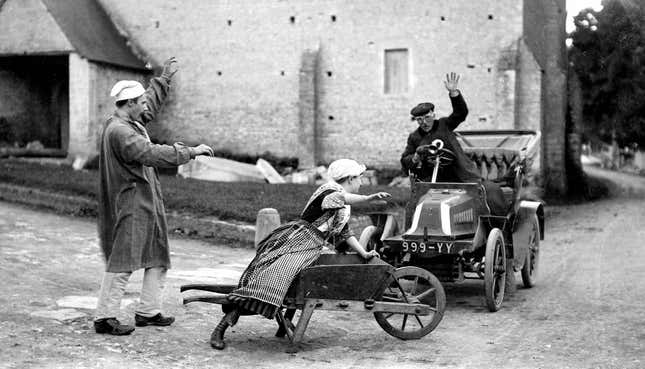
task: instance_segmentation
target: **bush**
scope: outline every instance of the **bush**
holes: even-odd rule
[[[297,169],[299,164],[299,159],[295,157],[279,157],[267,151],[259,155],[237,154],[224,150],[214,150],[214,156],[217,157],[236,161],[251,164],[256,164],[258,159],[262,158],[271,164],[278,172],[283,174],[290,168]],[[98,154],[88,159],[84,169],[96,170],[98,169]],[[173,175],[177,173],[177,168],[164,168],[159,170],[161,174]]]
[[[383,169],[378,169],[375,171],[377,180],[379,184],[387,185],[388,184],[396,177],[403,176],[404,174],[402,170],[403,169],[397,169],[385,168]]]

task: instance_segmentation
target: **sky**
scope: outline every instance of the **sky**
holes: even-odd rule
[[[567,19],[566,28],[566,33],[572,32],[575,28],[573,22],[573,17],[577,15],[580,10],[590,7],[597,11],[602,10],[601,0],[566,0]]]

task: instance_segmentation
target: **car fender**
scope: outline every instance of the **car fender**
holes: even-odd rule
[[[515,233],[518,228],[523,223],[533,215],[537,215],[539,225],[540,235],[540,240],[544,240],[544,208],[542,202],[523,200],[521,200],[515,218],[513,226],[513,233]]]
[[[543,240],[544,236],[544,214],[543,205],[539,202],[525,200],[520,202],[513,224],[513,228],[512,236],[514,256],[514,267],[516,271],[521,269],[525,261],[528,250],[528,246],[529,232],[531,231],[530,222],[533,218],[533,216],[537,216],[538,222],[540,240]]]

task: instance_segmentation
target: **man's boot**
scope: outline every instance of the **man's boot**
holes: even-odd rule
[[[106,318],[98,319],[94,321],[94,326],[96,333],[103,334],[117,335],[118,336],[124,335],[128,335],[136,329],[133,326],[121,324],[116,318],[112,317]]]
[[[169,326],[175,321],[175,317],[163,316],[160,312],[154,316],[150,317],[146,317],[135,313],[135,325],[138,327],[143,327],[148,325],[163,326]]]

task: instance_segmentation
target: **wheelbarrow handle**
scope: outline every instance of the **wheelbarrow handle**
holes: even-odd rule
[[[192,302],[203,302],[223,305],[229,303],[227,299],[227,295],[223,295],[215,295],[203,296],[205,295],[197,296],[193,296],[187,297],[183,299],[183,304],[185,305]]]
[[[211,292],[218,293],[227,294],[231,292],[238,287],[235,285],[212,284],[189,284],[180,286],[180,293],[189,290],[198,290]]]

